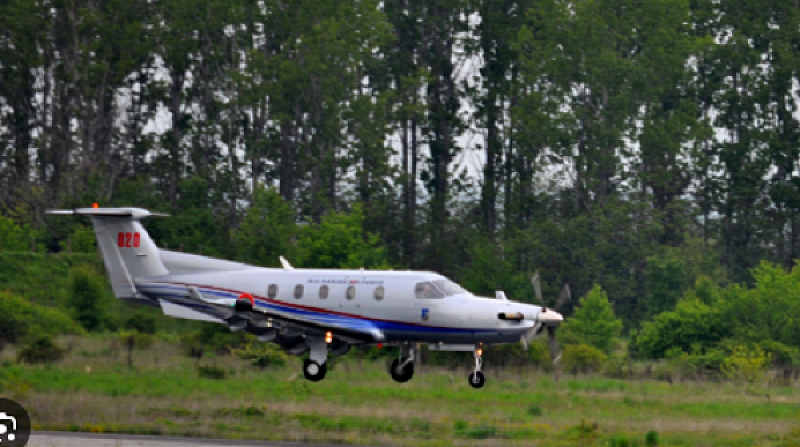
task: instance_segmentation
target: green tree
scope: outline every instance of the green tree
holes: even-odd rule
[[[70,271],[69,286],[70,292],[68,304],[76,320],[87,330],[91,332],[99,331],[105,328],[107,324],[108,314],[108,307],[105,301],[105,296],[101,281],[95,272],[86,268],[75,268]]]
[[[360,206],[356,205],[350,214],[338,213],[323,217],[321,224],[308,225],[300,235],[299,244],[303,250],[303,267],[328,268],[389,268],[385,251],[376,235],[365,234],[363,227],[364,217]]]
[[[566,319],[559,331],[559,336],[563,343],[568,344],[584,343],[606,353],[610,352],[617,340],[622,328],[622,321],[616,317],[606,294],[597,284],[580,302],[573,315]]]
[[[280,267],[279,257],[283,256],[291,262],[298,262],[301,255],[296,243],[299,232],[294,213],[287,202],[275,191],[259,187],[253,193],[252,205],[248,208],[236,235],[238,255],[241,260],[254,264],[272,267]]]
[[[18,225],[10,218],[4,216],[0,216],[0,250],[5,251],[30,251],[30,234],[25,227]]]

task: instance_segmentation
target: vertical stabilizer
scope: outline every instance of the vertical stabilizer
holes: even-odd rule
[[[97,240],[116,297],[120,299],[132,299],[139,298],[135,285],[135,278],[166,275],[168,272],[160,258],[158,249],[140,222],[141,218],[157,215],[146,210],[135,208],[86,208],[73,210],[54,210],[48,213],[53,214],[86,215],[91,217]]]

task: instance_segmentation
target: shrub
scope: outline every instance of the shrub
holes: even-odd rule
[[[564,350],[561,362],[565,370],[572,373],[583,372],[590,372],[599,370],[607,359],[606,355],[598,349],[581,342],[580,344],[569,344],[564,346]]]
[[[615,315],[606,293],[596,284],[585,297],[581,299],[573,315],[565,321],[559,331],[559,338],[565,343],[580,343],[589,345],[605,353],[609,353],[617,341],[622,327],[622,321]]]
[[[527,413],[531,416],[541,416],[543,412],[542,411],[541,406],[538,404],[531,404],[528,408]]]
[[[156,321],[152,316],[138,313],[127,318],[123,323],[123,327],[142,334],[154,335],[157,330]]]
[[[96,273],[86,268],[81,267],[73,269],[70,273],[69,282],[70,294],[68,304],[72,310],[75,318],[87,331],[100,331],[106,326],[107,318],[107,307],[104,301],[103,287],[100,279]]]
[[[56,345],[50,336],[46,335],[40,335],[31,339],[21,347],[17,354],[17,361],[33,364],[42,363],[53,363],[59,361],[63,356],[65,350]]]
[[[529,345],[525,354],[531,362],[534,365],[541,368],[548,368],[551,366],[552,360],[548,349],[545,343],[541,342],[534,342]]]
[[[259,343],[250,343],[243,348],[233,350],[233,353],[240,358],[245,360],[249,360],[253,366],[260,368],[265,368],[273,366],[283,366],[287,363],[287,358],[286,354],[273,344]]]
[[[58,309],[50,308],[33,303],[15,294],[0,291],[0,346],[6,343],[15,343],[31,334],[54,336],[58,335],[84,333],[77,323]]]
[[[648,447],[655,447],[659,445],[659,433],[656,431],[649,431],[645,436],[645,445]]]
[[[721,369],[724,375],[733,380],[751,382],[755,380],[763,372],[769,361],[770,357],[760,346],[756,345],[752,347],[738,346],[734,346],[730,355],[722,362]]]
[[[227,372],[223,368],[216,366],[198,366],[197,369],[200,377],[215,380],[224,380],[227,376]]]

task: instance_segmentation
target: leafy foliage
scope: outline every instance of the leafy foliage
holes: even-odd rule
[[[72,311],[76,320],[89,332],[102,330],[107,325],[108,313],[108,303],[105,302],[106,296],[103,292],[101,280],[94,271],[84,268],[75,268],[70,273],[69,283],[70,295],[68,304]]]
[[[17,361],[33,364],[44,363],[53,363],[59,361],[63,357],[65,350],[55,344],[51,336],[41,334],[32,338],[21,346],[17,353]]]
[[[299,243],[303,253],[303,267],[330,268],[388,268],[385,250],[380,244],[378,236],[365,233],[363,228],[364,216],[360,206],[356,206],[350,214],[334,214],[323,217],[320,224],[312,224],[304,228],[300,236]]]
[[[598,349],[585,343],[564,345],[561,361],[563,367],[566,371],[574,373],[581,372],[586,373],[600,370],[607,359],[606,355]]]
[[[67,334],[84,333],[83,329],[67,315],[56,309],[35,304],[15,294],[0,291],[0,344],[9,343],[15,343],[31,335],[53,336]]]
[[[622,322],[616,317],[606,294],[599,285],[596,285],[579,303],[572,316],[563,323],[559,331],[559,336],[563,342],[576,344],[581,343],[594,347],[605,353],[610,352],[619,336],[622,328]]]
[[[240,349],[233,349],[233,354],[242,359],[250,361],[252,365],[258,368],[281,367],[287,363],[288,357],[286,354],[273,344],[257,343],[249,343]]]

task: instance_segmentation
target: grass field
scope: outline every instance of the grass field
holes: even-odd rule
[[[563,376],[556,382],[550,374],[514,369],[486,369],[489,380],[484,390],[472,390],[465,381],[470,359],[465,355],[463,370],[454,371],[425,367],[407,384],[396,384],[389,378],[382,361],[358,360],[355,356],[338,362],[321,383],[308,383],[302,378],[299,359],[293,358],[284,368],[259,370],[228,354],[200,361],[200,365],[224,369],[225,379],[207,379],[198,374],[197,361],[184,355],[177,344],[159,341],[149,350],[136,353],[134,370],[126,367],[126,358],[115,338],[95,336],[59,340],[71,349],[62,363],[55,366],[18,366],[9,361],[14,354],[8,349],[2,353],[4,364],[0,373],[0,394],[18,399],[31,410],[34,424],[41,429],[170,434],[176,435],[305,441],[330,441],[355,444],[425,446],[464,445],[522,445],[561,446],[602,445],[625,446],[667,445],[684,446],[754,446],[793,445],[790,433],[800,422],[800,391],[792,387],[773,387],[727,383],[675,383],[613,380],[608,378]]]

